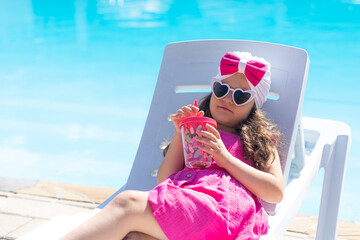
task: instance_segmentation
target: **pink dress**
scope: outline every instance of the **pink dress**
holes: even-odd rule
[[[229,174],[225,169],[218,167],[214,161],[209,168],[203,169],[194,169],[185,167],[183,170],[173,174],[149,192],[148,202],[153,210],[153,215],[166,235],[171,240],[182,240],[195,239],[218,240],[237,239],[246,240],[258,239],[263,235],[267,233],[268,221],[268,216],[257,197],[250,192]],[[243,152],[242,143],[239,136],[221,131],[219,131],[222,139],[226,147],[231,154],[249,165],[253,166],[253,160],[246,161],[243,156]]]

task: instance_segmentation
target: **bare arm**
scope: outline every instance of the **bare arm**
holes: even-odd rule
[[[273,203],[278,203],[283,199],[284,184],[279,157],[276,151],[276,156],[273,162],[270,160],[271,164],[267,165],[265,171],[261,171],[252,167],[248,165],[236,158],[231,155],[224,167],[229,173],[245,187],[254,194],[260,198],[268,202]]]
[[[212,155],[217,165],[224,168],[238,181],[246,188],[261,199],[271,203],[277,203],[281,201],[283,197],[284,185],[283,177],[281,169],[280,160],[276,149],[274,149],[275,157],[274,159],[270,159],[264,171],[261,171],[250,166],[238,159],[232,156],[227,150],[223,143],[217,130],[209,125],[207,126],[208,131],[201,131],[201,138],[198,139],[207,146],[201,149]]]
[[[167,177],[174,173],[179,171],[184,168],[184,159],[181,135],[180,133],[176,132],[173,137],[168,150],[162,163],[160,166],[157,177],[157,182],[158,184],[165,180]]]
[[[158,184],[165,180],[169,176],[174,173],[179,171],[184,168],[184,158],[182,142],[181,136],[181,132],[179,126],[180,122],[185,118],[192,116],[203,116],[204,112],[201,111],[196,107],[192,105],[188,105],[183,107],[177,111],[176,116],[175,114],[171,115],[171,120],[173,121],[176,131],[170,144],[169,148],[161,165],[158,172],[157,179]]]

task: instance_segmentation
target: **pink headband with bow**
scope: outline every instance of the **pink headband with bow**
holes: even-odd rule
[[[232,52],[227,52],[222,58],[220,62],[220,66],[219,71],[215,79],[222,80],[238,72],[243,73],[248,81],[251,89],[256,92],[255,103],[257,108],[261,108],[263,104],[266,100],[266,95],[269,93],[271,80],[270,79],[270,70],[271,64],[264,59],[256,57],[247,52],[241,52],[236,51]]]
[[[266,65],[265,64],[255,60],[250,60],[248,61],[240,59],[238,56],[231,52],[229,52],[224,55],[222,59],[221,58],[220,67],[221,75],[231,75],[237,72],[243,73],[246,77],[252,84],[255,88],[257,86],[265,74],[267,69]]]

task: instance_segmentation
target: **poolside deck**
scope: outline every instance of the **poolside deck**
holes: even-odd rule
[[[0,240],[10,240],[15,239],[25,234],[35,228],[43,224],[50,219],[60,214],[70,215],[82,212],[90,211],[96,207],[104,200],[114,193],[118,189],[81,186],[45,181],[21,180],[0,178]],[[296,216],[282,240],[315,239],[317,217],[300,214]],[[338,239],[351,240],[360,239],[360,223],[357,223],[341,220],[339,224],[338,235]]]

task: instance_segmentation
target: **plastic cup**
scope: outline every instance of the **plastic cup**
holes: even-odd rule
[[[184,151],[185,165],[190,168],[205,168],[210,166],[212,161],[211,155],[199,149],[199,146],[203,146],[203,144],[197,141],[196,141],[195,137],[198,136],[198,132],[201,130],[206,130],[206,124],[209,124],[216,128],[217,126],[216,121],[213,119],[205,117],[188,117],[180,122],[180,126],[182,137],[183,149]]]

